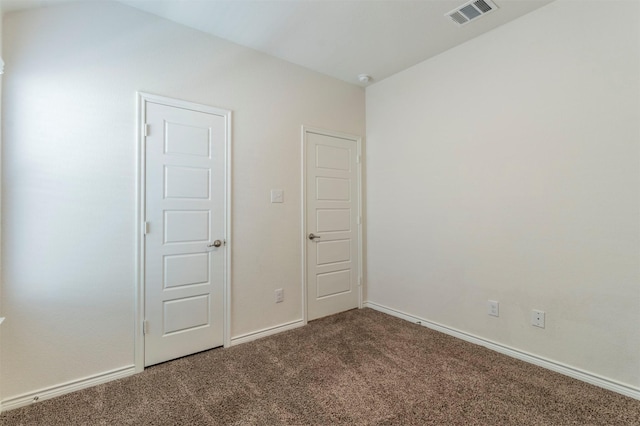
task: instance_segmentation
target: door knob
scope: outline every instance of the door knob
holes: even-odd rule
[[[222,245],[222,241],[220,240],[215,240],[213,243],[208,245],[208,247],[220,247]]]
[[[308,236],[309,240],[310,240],[314,241],[313,240],[321,238],[320,236],[315,235],[312,233],[311,232]]]

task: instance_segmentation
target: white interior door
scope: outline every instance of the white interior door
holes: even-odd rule
[[[307,319],[311,320],[358,307],[360,303],[360,221],[359,142],[357,138],[342,137],[317,131],[305,130],[306,172],[306,259],[307,281]]]
[[[146,101],[145,194],[146,231],[145,239],[144,326],[144,357],[146,366],[223,345],[224,321],[225,238],[226,157],[227,120],[225,116]]]

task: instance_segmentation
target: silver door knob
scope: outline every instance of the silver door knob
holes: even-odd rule
[[[311,232],[308,236],[309,240],[310,240],[314,241],[313,240],[321,238],[320,236],[315,235],[312,233]]]
[[[208,245],[208,247],[220,247],[222,245],[222,241],[220,240],[215,240],[213,243]]]

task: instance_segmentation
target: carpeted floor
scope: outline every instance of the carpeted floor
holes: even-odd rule
[[[0,417],[1,425],[279,425],[592,425],[640,425],[640,402],[502,355],[481,347],[369,309],[351,311],[311,322],[308,326],[231,348],[208,351],[149,368],[140,374],[3,413]]]

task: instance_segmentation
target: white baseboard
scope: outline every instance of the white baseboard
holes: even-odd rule
[[[135,369],[133,365],[110,371],[57,385],[3,400],[0,404],[0,412],[17,408],[41,401],[49,399],[69,393],[111,381],[123,378],[135,374]]]
[[[282,332],[294,329],[305,325],[304,321],[302,319],[286,323],[241,335],[231,338],[231,342],[230,346],[234,346],[240,344],[249,342],[258,339]]]
[[[635,399],[640,400],[640,389],[623,384],[570,366],[510,347],[458,330],[397,310],[373,302],[367,301],[363,306],[415,323],[419,323],[426,327],[487,348],[506,355],[612,391]],[[135,366],[128,366],[69,382],[10,398],[0,401],[0,412],[17,408],[72,392],[129,376],[135,374]],[[298,320],[234,337],[231,340],[231,346],[245,343],[275,334],[301,327],[305,325],[304,320]]]
[[[567,365],[526,352],[503,345],[477,336],[402,312],[373,302],[367,301],[363,306],[415,323],[419,323],[426,327],[487,348],[506,355],[565,375],[612,391],[632,398],[640,400],[640,389]]]

